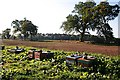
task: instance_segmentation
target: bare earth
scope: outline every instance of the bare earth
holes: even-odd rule
[[[99,53],[109,55],[115,56],[120,55],[120,50],[119,52],[120,48],[120,45],[119,47],[117,46],[109,46],[95,45],[88,43],[84,43],[77,41],[50,41],[46,42],[48,41],[44,42],[38,42],[28,41],[14,40],[4,40],[1,42],[5,45],[9,45],[22,46],[27,46],[41,48],[45,48],[54,50],[58,50],[71,51],[87,52],[95,53]]]

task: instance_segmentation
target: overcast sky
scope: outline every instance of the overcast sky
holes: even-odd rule
[[[3,30],[7,28],[11,28],[11,22],[16,19],[20,20],[24,19],[25,16],[27,19],[32,21],[33,23],[34,24],[39,27],[38,30],[39,33],[64,33],[60,27],[62,24],[62,22],[66,20],[66,16],[68,16],[74,8],[75,4],[76,4],[80,1],[86,1],[84,0],[1,0],[0,3],[0,34],[2,31]],[[118,37],[118,19],[116,18],[115,20],[110,22],[111,27],[113,28],[115,38],[116,37]],[[112,4],[118,4],[116,3],[120,1],[118,0],[109,0],[107,1],[111,3]],[[102,0],[93,0],[98,3]]]

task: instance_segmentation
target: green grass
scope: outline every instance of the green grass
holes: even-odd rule
[[[2,51],[2,59],[3,63],[4,63],[2,67],[2,71],[0,73],[1,77],[2,75],[2,80],[36,80],[44,80],[63,80],[67,79],[74,80],[80,79],[81,80],[119,80],[120,78],[119,73],[120,75],[120,56],[113,56],[115,57],[103,55],[101,54],[90,53],[88,54],[94,56],[97,58],[97,62],[95,66],[94,67],[84,68],[80,66],[70,65],[72,66],[66,66],[66,56],[76,53],[78,52],[66,52],[57,50],[52,50],[50,51],[54,52],[54,57],[51,59],[45,59],[41,61],[42,60],[30,60],[27,58],[28,52],[28,50],[32,47],[26,47],[22,46],[20,47],[25,48],[26,51],[19,54],[11,53],[7,52],[7,49],[15,48],[15,46],[7,46],[5,50]],[[80,54],[84,54],[82,53],[77,53]],[[47,50],[49,49],[45,49],[43,50]]]

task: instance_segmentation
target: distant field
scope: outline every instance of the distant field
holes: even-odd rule
[[[77,41],[50,41],[38,42],[28,41],[14,40],[3,40],[2,44],[5,45],[10,45],[23,46],[27,46],[41,48],[45,48],[54,50],[58,50],[71,51],[87,52],[94,53],[99,53],[109,55],[113,55],[115,56],[120,55],[119,53],[119,49],[118,46],[109,46],[95,45],[88,43],[84,43]]]

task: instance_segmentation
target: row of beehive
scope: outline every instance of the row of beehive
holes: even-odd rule
[[[31,49],[28,51],[28,58],[31,59],[42,59],[40,60],[51,58],[54,56],[54,53],[49,51],[45,52],[41,50]],[[18,54],[25,51],[24,48],[19,48],[17,45],[16,48],[6,50],[11,53],[17,53]],[[5,48],[5,46],[0,46],[0,50],[4,50]]]
[[[66,63],[69,65],[73,64],[74,65],[81,65],[83,67],[89,67],[93,66],[95,61],[96,61],[96,58],[91,56],[86,56],[86,59],[85,56],[81,55],[82,56],[73,55],[75,56],[67,56],[66,59]]]
[[[41,59],[42,60],[47,58],[48,59],[53,57],[54,55],[54,53],[49,51],[45,52],[41,51],[43,50],[36,51],[38,50],[31,50],[33,49],[29,50],[28,55],[29,59]]]
[[[94,65],[93,63],[96,61],[96,58],[91,56],[87,56],[86,54],[84,55],[79,55],[81,56],[76,55],[68,56],[66,58],[66,62],[69,66],[71,64],[76,65],[80,65],[84,67],[90,67]],[[49,51],[45,52],[44,52],[41,50],[32,49],[28,51],[28,58],[31,59],[40,59],[41,60],[46,59],[53,58],[54,54],[54,53]],[[19,47],[17,45],[15,49],[12,49],[8,50],[9,52],[16,53],[24,52],[25,50],[21,48],[17,48]],[[5,47],[3,46],[1,47],[2,51]]]

